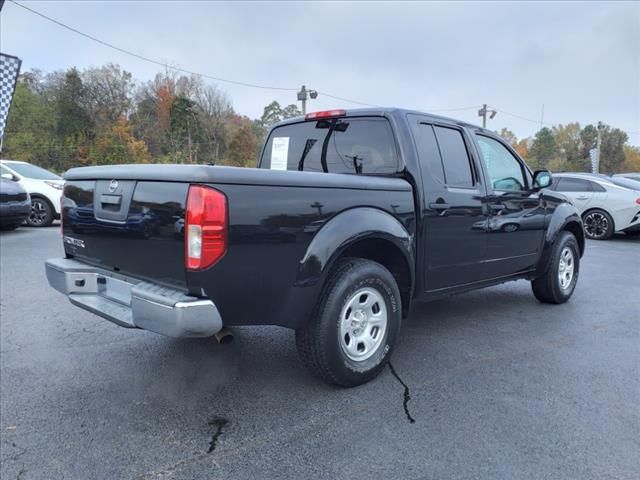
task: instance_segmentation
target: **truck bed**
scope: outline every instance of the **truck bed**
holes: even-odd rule
[[[193,165],[123,165],[72,169],[65,176],[63,223],[64,246],[67,257],[145,281],[151,281],[195,296],[212,299],[227,324],[274,324],[294,327],[302,318],[282,309],[284,304],[292,308],[318,293],[315,287],[319,270],[313,262],[321,261],[309,253],[311,243],[323,226],[339,213],[362,206],[390,214],[409,230],[416,229],[412,186],[401,178]],[[201,271],[188,271],[185,267],[184,222],[188,188],[194,184],[208,185],[225,194],[228,204],[228,245],[225,255],[211,268]],[[119,206],[107,203],[120,194]],[[108,192],[114,181],[118,184],[114,193]]]

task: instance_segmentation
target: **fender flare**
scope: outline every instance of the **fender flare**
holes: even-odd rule
[[[581,217],[576,208],[572,205],[568,203],[561,203],[554,211],[550,217],[545,234],[544,243],[534,276],[538,277],[546,272],[551,256],[554,243],[562,231],[569,231],[574,234],[578,243],[581,257],[583,256],[585,249],[585,239]]]
[[[415,273],[414,250],[413,252],[414,237],[397,219],[390,214],[382,210],[370,207],[356,207],[339,213],[321,227],[312,240],[299,264],[295,286],[304,286],[317,283],[322,281],[337,259],[348,247],[361,240],[375,238],[386,240],[395,245],[402,254],[407,264],[411,277],[411,284],[414,284]]]

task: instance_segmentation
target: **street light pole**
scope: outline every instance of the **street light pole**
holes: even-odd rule
[[[301,90],[297,93],[297,97],[298,101],[301,101],[302,105],[302,114],[305,115],[306,113],[306,102],[308,98],[314,99],[318,97],[318,92],[314,90],[307,90],[305,85],[302,85]]]
[[[478,116],[482,117],[483,118],[483,122],[482,124],[483,128],[486,128],[487,115],[489,112],[489,118],[492,119],[496,116],[497,112],[496,110],[488,110],[487,104],[483,104],[482,108],[478,111]]]
[[[604,129],[604,125],[599,120],[597,127],[597,134],[596,155],[596,159],[593,166],[592,173],[599,173],[600,159],[602,135],[602,130]]]

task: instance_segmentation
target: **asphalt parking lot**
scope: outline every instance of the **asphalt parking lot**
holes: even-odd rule
[[[58,227],[0,233],[0,397],[1,479],[291,478],[506,479],[639,479],[640,468],[640,241],[621,236],[605,242],[588,242],[576,292],[570,302],[556,307],[537,303],[527,282],[521,281],[416,307],[405,324],[392,364],[410,394],[406,413],[403,404],[405,389],[389,368],[373,383],[349,390],[328,387],[311,377],[297,358],[292,331],[276,327],[240,328],[232,345],[218,345],[213,339],[175,340],[118,327],[76,308],[48,286],[44,275],[43,260],[63,254]]]

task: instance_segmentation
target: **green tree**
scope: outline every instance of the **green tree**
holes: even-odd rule
[[[171,106],[170,113],[170,118],[169,141],[172,148],[171,154],[176,162],[198,163],[198,149],[205,141],[198,113],[195,102],[183,96],[178,96],[174,100]]]
[[[267,129],[271,127],[275,124],[285,119],[300,116],[301,112],[295,104],[291,104],[283,108],[281,106],[278,101],[274,101],[264,107],[263,114],[260,119],[261,128]]]
[[[559,155],[561,159],[560,161],[565,164],[566,169],[577,171],[589,171],[589,165],[588,160],[581,156],[581,131],[579,123],[575,122],[564,125],[553,126],[552,130]]]
[[[597,128],[593,125],[589,124],[584,127],[580,132],[580,157],[586,161],[590,163],[590,150],[596,147],[597,137]]]
[[[51,160],[49,153],[55,146],[55,139],[53,135],[55,128],[55,115],[53,109],[33,87],[30,80],[23,77],[17,83],[7,123],[2,153],[4,157],[39,164],[59,171],[62,167]]]
[[[625,161],[624,145],[628,140],[628,134],[617,128],[611,128],[606,124],[602,132],[600,160],[600,171],[604,173],[613,173],[620,172]]]
[[[499,135],[501,137],[506,141],[512,146],[514,147],[518,144],[518,140],[515,134],[511,131],[505,127],[500,130]]]
[[[226,158],[226,164],[234,166],[252,167],[256,165],[257,138],[254,133],[251,120],[245,117],[234,115],[230,120],[228,127],[228,134],[229,143]]]
[[[93,133],[93,125],[90,119],[89,113],[85,107],[86,103],[86,91],[79,73],[74,67],[66,72],[62,86],[56,96],[56,132],[60,139],[66,141],[71,140],[75,145],[91,137]]]
[[[535,134],[531,147],[529,150],[530,157],[537,168],[549,167],[551,161],[555,159],[558,152],[553,133],[550,128],[544,127]]]
[[[636,147],[628,145],[625,145],[624,148],[625,161],[622,167],[622,171],[633,172],[640,172],[640,147]]]

